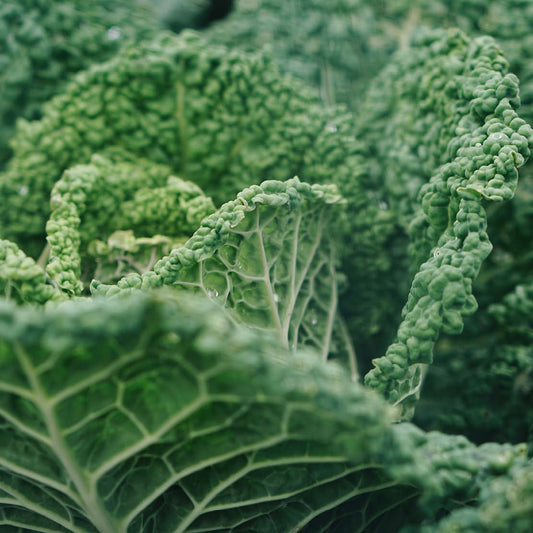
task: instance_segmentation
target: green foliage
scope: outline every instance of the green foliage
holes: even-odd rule
[[[389,64],[375,83],[374,78],[396,50],[402,50],[417,41],[426,28],[458,27],[470,36],[491,35],[502,49],[513,73],[520,78],[520,116],[531,124],[533,120],[533,73],[532,66],[533,36],[531,29],[533,18],[533,5],[527,0],[488,1],[480,0],[435,1],[431,0],[372,2],[361,0],[341,0],[334,2],[258,0],[252,2],[242,0],[229,17],[205,32],[212,41],[248,50],[267,49],[284,72],[289,72],[315,86],[326,103],[343,102],[360,113],[374,113],[373,120],[358,121],[358,125],[370,125],[373,130],[372,138],[365,129],[356,136],[372,147],[372,174],[378,177],[378,187],[386,185],[390,200],[383,198],[381,203],[401,209],[400,223],[408,228],[420,187],[440,164],[449,136],[439,144],[432,144],[436,129],[441,130],[442,114],[448,112],[444,106],[436,116],[430,106],[447,104],[433,100],[445,96],[437,85],[434,94],[422,98],[425,116],[419,115],[415,121],[412,109],[406,110],[404,117],[392,117],[384,102],[390,94],[401,94],[400,106],[406,94],[388,90],[396,84],[389,81],[403,74]],[[531,162],[521,170],[521,182],[513,202],[487,206],[489,221],[488,230],[494,249],[473,288],[481,309],[467,325],[468,344],[483,344],[490,335],[492,324],[488,309],[525,280],[533,281],[531,194],[533,179],[533,167]],[[443,375],[466,375],[485,372],[477,365],[464,367],[458,361],[471,361],[472,349],[463,350],[463,341],[447,338],[439,352],[440,375],[429,382],[438,384]],[[519,360],[512,361],[512,347],[490,352],[506,352],[509,368],[515,366],[514,379],[519,379],[523,366]],[[509,415],[495,405],[492,416],[503,426]],[[499,393],[494,385],[483,387],[488,397],[496,397]],[[444,391],[439,385],[431,394],[440,400]],[[390,279],[391,265],[387,268],[382,261],[384,277]],[[395,252],[393,265],[402,264],[402,255]],[[371,352],[380,343],[375,343],[358,352]],[[391,240],[385,237],[378,246],[391,246]],[[444,427],[463,432],[463,424]],[[422,262],[427,258],[425,248],[417,261]],[[489,355],[480,352],[476,359],[480,362]],[[452,390],[456,390],[451,379],[449,395],[456,397]],[[392,232],[393,240],[398,241],[397,233]],[[521,423],[518,415],[512,425]]]
[[[478,506],[471,508],[465,508],[454,511],[447,517],[435,524],[423,527],[419,531],[426,533],[504,533],[508,532],[527,533],[531,530],[533,511],[533,464],[531,460],[528,465],[512,468],[508,475],[491,481],[484,486],[480,493]]]
[[[339,242],[335,221],[341,214],[342,201],[334,185],[308,185],[294,178],[285,182],[269,181],[243,190],[234,201],[226,203],[215,213],[203,221],[200,227],[184,246],[173,249],[170,254],[156,263],[152,271],[127,276],[115,286],[92,282],[93,294],[111,295],[122,289],[172,286],[188,292],[200,293],[222,306],[236,322],[261,330],[274,331],[285,347],[294,350],[298,347],[312,346],[326,359],[331,353],[343,358],[356,380],[357,371],[354,352],[337,312],[338,292],[336,272]]]
[[[459,0],[445,1],[417,0],[413,2],[404,2],[406,9],[417,10],[422,23],[437,26],[445,25],[451,27],[458,27],[471,36],[483,34],[493,36],[501,46],[510,65],[511,71],[521,79],[521,89],[520,94],[523,107],[522,114],[530,123],[533,119],[533,71],[531,67],[531,60],[533,56],[533,37],[530,30],[533,19],[533,6],[528,0],[508,0],[504,2],[475,0]]]
[[[414,477],[425,475],[428,481],[419,504],[425,515],[422,523],[437,522],[439,518],[451,512],[470,506],[474,507],[486,487],[494,482],[507,481],[513,471],[526,470],[531,466],[531,460],[527,456],[527,450],[524,444],[519,445],[487,443],[476,446],[460,435],[448,435],[437,432],[426,433],[408,424],[400,424],[395,431],[401,446],[410,449],[417,461]],[[394,530],[399,531],[402,525],[397,525]]]
[[[112,60],[79,75],[63,94],[48,103],[42,120],[30,123],[21,123],[13,143],[15,153],[5,173],[0,176],[0,193],[7,203],[0,213],[0,235],[16,242],[31,255],[38,256],[43,246],[45,222],[48,216],[50,192],[65,170],[74,165],[89,163],[92,154],[99,153],[117,162],[143,160],[168,167],[170,172],[199,186],[219,204],[232,199],[242,188],[256,183],[263,178],[285,180],[297,175],[307,182],[336,183],[347,202],[348,215],[342,231],[346,238],[343,268],[350,280],[349,289],[353,294],[345,300],[359,303],[345,308],[360,348],[374,355],[376,338],[382,346],[392,336],[406,291],[405,283],[399,283],[404,269],[399,268],[384,282],[384,277],[392,262],[387,246],[399,232],[393,216],[380,207],[380,195],[362,189],[359,177],[364,170],[360,146],[353,136],[355,118],[336,109],[324,110],[309,91],[294,81],[280,77],[278,70],[261,55],[249,56],[209,46],[197,36],[187,32],[179,37],[164,35],[152,42],[126,49]],[[376,292],[381,292],[383,297],[376,301]]]
[[[466,434],[477,442],[489,439],[517,442],[526,438],[532,427],[530,415],[524,416],[518,405],[528,405],[531,361],[531,352],[528,344],[508,332],[514,329],[514,318],[510,315],[495,320],[494,310],[507,304],[505,300],[509,294],[515,293],[533,282],[532,227],[531,207],[533,175],[533,167],[530,160],[520,171],[520,182],[513,202],[488,206],[488,232],[494,248],[472,288],[481,308],[466,324],[466,329],[460,339],[444,338],[436,348],[436,366],[431,368],[425,385],[423,402],[418,409],[418,421],[427,427]],[[503,2],[483,2],[474,0],[447,2],[430,2],[426,1],[403,3],[399,10],[417,9],[424,24],[435,25],[456,25],[473,35],[481,33],[492,35],[504,52],[511,71],[520,77],[520,116],[531,124],[533,120],[533,72],[531,68],[533,7],[531,3],[518,0]],[[467,377],[473,374],[478,376],[474,384]],[[451,398],[447,405],[441,402],[442,396]]]
[[[42,235],[48,210],[47,202],[51,189],[64,170],[76,164],[88,163],[93,153],[111,154],[112,160],[142,158],[167,166],[180,177],[194,182],[219,203],[230,199],[245,186],[255,183],[257,176],[286,179],[298,174],[305,178],[318,180],[322,170],[344,173],[348,178],[355,149],[347,139],[337,140],[350,128],[348,117],[341,133],[334,135],[325,126],[339,115],[314,106],[313,97],[300,86],[279,77],[278,71],[261,56],[247,56],[208,46],[198,37],[188,33],[178,38],[165,34],[154,41],[127,48],[109,62],[80,74],[64,93],[50,102],[41,121],[21,124],[13,143],[15,154],[1,180],[2,196],[8,200],[9,208],[3,211],[1,220],[4,236],[14,238]],[[339,168],[333,166],[332,162],[340,162]],[[339,153],[342,146],[348,153]]]
[[[531,199],[532,167],[530,162],[520,170],[520,180],[515,198],[510,203],[488,206],[488,232],[494,248],[473,287],[480,309],[466,324],[465,332],[460,339],[445,338],[437,347],[435,368],[431,368],[424,388],[423,401],[419,407],[417,421],[425,427],[466,434],[477,442],[489,439],[518,442],[527,438],[533,428],[531,416],[518,406],[530,404],[531,349],[520,334],[514,337],[515,319],[510,313],[495,320],[494,310],[506,305],[505,298],[533,281],[531,275],[533,263],[531,252]],[[533,116],[528,86],[532,83],[527,74],[527,58],[530,51],[521,48],[527,46],[529,35],[520,35],[521,24],[531,18],[530,7],[523,6],[522,16],[513,18],[512,11],[503,15],[497,5],[492,4],[490,20],[480,15],[480,23],[488,30],[488,21],[492,26],[516,24],[516,37],[508,29],[498,37],[504,51],[514,50],[507,56],[514,71],[520,74],[520,114],[531,123]],[[466,383],[466,375],[477,375],[475,383]],[[441,405],[440,400],[443,396],[454,398],[446,405]],[[518,13],[518,3],[514,3],[514,14]],[[518,24],[511,22],[518,19],[522,22]],[[524,59],[520,64],[520,53]]]
[[[319,0],[236,0],[234,9],[225,19],[211,26],[205,33],[210,41],[250,52],[265,49],[272,56],[283,72],[292,74],[317,88],[323,101],[329,105],[342,102],[353,108],[359,103],[369,79],[378,72],[392,52],[397,48],[397,42],[392,32],[383,31],[379,17],[381,2],[370,2],[363,0],[337,0],[326,2]]]
[[[422,493],[434,509],[440,508],[442,496],[476,496],[483,478],[495,479],[523,464],[523,448],[492,445],[476,448],[462,438],[423,433],[409,426],[391,425],[389,409],[377,395],[350,380],[345,371],[310,352],[288,353],[274,336],[237,326],[207,300],[167,293],[137,293],[119,298],[70,301],[46,309],[18,308],[7,302],[0,303],[0,412],[3,420],[0,444],[2,500],[1,525],[40,530],[87,532],[121,532],[210,531],[220,527],[237,531],[312,531],[345,530],[378,531],[389,526],[381,504],[399,520],[395,526],[404,524],[413,500]]]
[[[157,25],[153,15],[146,4],[137,0],[101,0],[88,2],[77,0],[59,2],[52,0],[3,0],[0,6],[0,87],[2,95],[0,102],[0,168],[5,164],[9,153],[7,142],[13,133],[17,118],[35,119],[40,117],[42,104],[49,99],[63,87],[71,75],[93,63],[103,61],[115,54],[124,43],[149,37],[154,34]]]
[[[361,505],[371,501],[376,490],[384,494],[398,483],[387,476],[385,461],[392,461],[395,437],[387,420],[387,409],[377,396],[350,382],[338,367],[326,366],[313,354],[288,354],[273,337],[243,330],[205,301],[189,296],[185,299],[161,294],[114,299],[71,302],[48,310],[15,309],[4,303],[0,308],[0,343],[2,438],[0,445],[2,492],[1,523],[59,531],[95,532],[211,530],[220,526],[237,531],[271,531],[274,523],[286,529],[314,531],[313,518],[344,502]],[[369,523],[380,515],[378,510],[360,518]],[[397,453],[398,465],[407,460]]]
[[[54,187],[51,196],[52,213],[46,227],[48,244],[37,264],[12,242],[2,240],[0,260],[0,279],[3,296],[20,302],[43,303],[53,298],[81,295],[94,277],[109,283],[115,282],[130,272],[143,273],[150,270],[159,259],[188,238],[203,218],[214,211],[213,203],[197,186],[169,174],[169,168],[144,161],[115,163],[96,154],[88,165],[78,165],[66,171]]]
[[[12,300],[21,303],[44,303],[49,300],[60,296],[59,292],[45,273],[40,265],[18,248],[16,244],[10,241],[4,240],[0,240],[0,295],[8,300]]]
[[[47,225],[47,245],[37,263],[10,241],[2,240],[0,247],[0,287],[4,297],[20,302],[43,303],[51,299],[81,295],[94,277],[109,283],[118,281],[121,277],[131,272],[143,273],[150,270],[159,258],[169,253],[172,248],[184,242],[197,227],[203,218],[214,211],[213,203],[197,186],[170,175],[168,168],[145,161],[115,163],[96,154],[89,165],[79,165],[67,170],[54,187],[51,198],[52,212]],[[157,228],[166,234],[157,233]]]
[[[500,43],[511,66],[511,71],[520,77],[522,84],[521,95],[524,107],[524,119],[533,120],[533,71],[531,67],[533,40],[530,29],[533,18],[533,7],[528,0],[507,0],[503,2],[495,0],[392,0],[372,2],[365,0],[337,0],[325,3],[318,0],[237,0],[229,16],[206,31],[208,38],[213,42],[249,51],[267,49],[284,72],[288,72],[318,88],[321,96],[327,104],[343,102],[353,109],[359,108],[368,83],[388,61],[394,52],[406,49],[422,28],[459,28],[470,36],[490,35]]]
[[[189,236],[199,224],[202,219],[214,210],[211,200],[203,195],[199,187],[173,176],[169,176],[169,169],[144,161],[115,163],[95,155],[89,165],[79,165],[67,170],[54,187],[51,194],[52,213],[46,227],[49,246],[49,260],[45,270],[65,294],[79,295],[97,273],[101,279],[109,282],[116,281],[129,272],[144,272],[150,269],[158,258],[170,251],[172,245]]]
[[[461,337],[461,343],[446,338],[437,345],[436,364],[428,373],[420,404],[417,409],[415,420],[423,427],[461,433],[478,442],[489,440],[515,442],[528,441],[533,444],[533,354],[531,320],[533,305],[533,286],[529,285],[520,285],[499,304],[492,304],[480,319],[476,314],[469,320],[465,332]],[[443,397],[450,397],[446,404],[439,401]]]
[[[14,156],[0,177],[0,455],[0,526],[10,531],[120,532],[211,531],[407,532],[438,531],[531,531],[531,463],[525,441],[533,442],[531,192],[527,174],[514,204],[519,169],[528,159],[533,130],[519,114],[518,79],[491,37],[469,38],[459,30],[425,31],[440,18],[451,25],[459,8],[473,35],[490,21],[513,41],[510,23],[492,2],[384,2],[248,2],[259,20],[277,13],[262,29],[277,28],[282,49],[291,16],[311,63],[320,58],[319,77],[312,69],[300,76],[315,76],[327,101],[337,100],[331,84],[350,68],[373,64],[351,89],[356,115],[322,105],[318,96],[294,79],[282,77],[273,62],[298,56],[290,48],[272,58],[213,46],[197,34],[163,34],[151,41],[124,47],[110,59],[77,75],[61,93],[46,104],[40,121],[20,121],[13,143]],[[422,390],[416,420],[425,430],[408,423]],[[350,85],[349,76],[337,86],[340,95]],[[460,431],[456,436],[426,430]]]
[[[79,76],[67,92],[51,102],[43,121],[21,126],[17,152],[1,182],[10,206],[3,214],[8,234],[38,235],[45,212],[45,202],[32,192],[31,201],[23,203],[20,188],[47,192],[70,159],[82,160],[98,149],[116,161],[141,159],[168,166],[213,194],[218,202],[268,169],[274,176],[299,169],[306,179],[336,182],[348,205],[343,268],[351,285],[341,305],[356,343],[369,338],[361,318],[376,300],[371,269],[378,279],[388,273],[396,288],[387,293],[375,312],[378,333],[394,330],[395,322],[386,322],[399,306],[395,299],[408,280],[392,261],[382,261],[384,251],[367,261],[373,248],[367,245],[378,228],[384,230],[379,243],[398,233],[398,226],[410,233],[414,279],[396,340],[366,379],[368,384],[383,392],[394,404],[402,404],[403,416],[410,416],[426,366],[432,359],[432,347],[440,332],[459,333],[465,316],[476,310],[471,284],[490,249],[482,200],[502,201],[514,194],[518,168],[529,154],[528,141],[532,130],[517,115],[517,79],[506,73],[506,62],[491,39],[468,40],[458,31],[425,35],[381,74],[397,82],[385,85],[380,77],[369,91],[367,108],[356,126],[351,118],[318,107],[311,96],[277,75],[277,71],[260,56],[245,56],[210,47],[191,33],[179,38],[167,36],[136,48],[129,48],[108,63]],[[68,293],[81,293],[79,261],[68,248],[55,255],[48,271]],[[76,226],[77,215],[69,199],[52,216],[50,241],[76,246],[76,240],[61,236]],[[290,123],[293,132],[302,134],[283,146],[274,142]],[[349,128],[368,143],[364,146],[347,134]],[[264,162],[265,146],[277,146]],[[382,131],[382,116],[389,117],[388,130]],[[390,209],[380,209],[383,197],[390,201]],[[388,148],[381,141],[384,134],[392,140]],[[129,231],[131,225],[110,228]],[[406,248],[398,256],[406,261]],[[388,345],[391,335],[382,335]]]
[[[449,31],[446,37],[432,33],[422,37],[407,53],[396,57],[369,89],[367,102],[358,133],[368,140],[368,156],[372,160],[370,178],[390,192],[389,200],[411,236],[412,265],[421,265],[414,279],[398,333],[397,341],[389,347],[384,357],[375,361],[376,368],[366,376],[367,384],[380,390],[396,404],[405,404],[405,412],[409,413],[419,393],[425,366],[433,361],[432,348],[440,332],[455,334],[462,332],[463,317],[474,312],[477,306],[472,293],[472,283],[491,248],[486,231],[487,219],[484,206],[487,201],[498,202],[511,198],[517,183],[518,169],[529,155],[528,143],[533,137],[531,128],[514,111],[518,104],[518,81],[514,75],[506,73],[506,62],[492,39],[484,38],[468,41],[459,31]],[[382,128],[384,115],[388,118],[386,130]],[[393,140],[386,144],[382,142],[384,136]]]

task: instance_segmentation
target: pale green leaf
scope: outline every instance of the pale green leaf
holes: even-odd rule
[[[318,350],[325,359],[332,354],[346,361],[355,380],[356,374],[354,352],[337,311],[338,289],[337,258],[339,245],[335,222],[342,217],[343,200],[334,185],[310,185],[294,178],[285,182],[269,181],[243,190],[234,201],[229,202],[203,221],[200,227],[185,245],[176,249],[156,264],[153,271],[141,276],[130,276],[119,282],[118,287],[171,285],[189,291],[203,294],[223,307],[235,321],[260,330],[275,331],[284,345],[292,350],[304,346],[310,346]],[[93,292],[107,293],[114,288],[93,283]]]

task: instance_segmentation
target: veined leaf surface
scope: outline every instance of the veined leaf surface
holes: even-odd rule
[[[294,178],[284,182],[270,180],[243,190],[234,201],[229,202],[203,221],[200,227],[184,246],[176,249],[156,264],[153,271],[141,276],[135,275],[124,278],[117,287],[172,285],[189,291],[202,293],[223,307],[235,321],[260,330],[275,331],[285,346],[292,350],[305,346],[316,348],[325,359],[332,354],[346,361],[354,380],[357,375],[354,352],[337,311],[338,277],[336,270],[338,244],[334,221],[339,218],[343,201],[334,185],[310,185]],[[93,283],[93,292],[108,292],[117,288]]]
[[[351,501],[350,523],[358,522],[362,530],[384,512],[371,501],[384,497],[398,485],[387,473],[383,458],[395,446],[386,406],[377,395],[350,381],[343,369],[310,353],[288,353],[274,336],[238,326],[206,300],[187,296],[186,301],[170,293],[140,293],[120,298],[72,301],[47,309],[16,308],[6,301],[0,307],[0,525],[13,531],[134,533],[196,531],[314,531],[313,520],[328,521],[323,515],[336,508],[329,520],[340,521],[339,505]],[[394,499],[399,506],[405,499]]]

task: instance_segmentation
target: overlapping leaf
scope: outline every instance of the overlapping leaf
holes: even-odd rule
[[[37,531],[110,532],[229,531],[313,531],[312,520],[347,501],[357,508],[361,528],[382,514],[379,506],[370,504],[374,493],[383,497],[398,484],[384,470],[384,461],[395,445],[385,405],[372,393],[351,382],[341,368],[323,364],[315,354],[288,354],[273,337],[236,326],[210,303],[190,296],[185,300],[170,295],[138,293],[124,298],[68,302],[52,309],[19,309],[3,302],[0,309],[0,477],[1,525]],[[391,506],[400,505],[404,499],[396,499]],[[399,450],[396,467],[403,460]]]
[[[333,353],[345,359],[355,379],[356,369],[354,352],[337,311],[337,287],[336,258],[338,254],[338,243],[334,220],[342,214],[342,199],[333,185],[309,185],[295,178],[285,182],[267,181],[260,185],[248,188],[238,194],[236,200],[227,203],[218,211],[203,221],[200,227],[183,247],[177,248],[155,265],[154,270],[143,275],[126,276],[116,287],[92,283],[93,292],[110,294],[121,288],[169,285],[193,292],[200,292],[221,305],[235,321],[257,329],[275,331],[285,346],[293,350],[301,346],[313,346],[326,358]]]
[[[478,307],[472,292],[472,283],[492,248],[487,231],[486,203],[510,200],[516,188],[519,168],[530,154],[529,143],[533,136],[532,128],[515,112],[519,102],[517,77],[507,73],[507,63],[495,41],[487,37],[470,40],[457,30],[424,33],[410,49],[387,67],[369,90],[366,108],[359,133],[369,140],[368,155],[379,160],[373,167],[377,182],[382,182],[410,235],[413,267],[417,268],[395,342],[388,347],[385,355],[374,361],[375,367],[365,378],[368,385],[382,392],[393,404],[401,406],[404,418],[412,416],[427,366],[433,359],[433,346],[441,333],[461,334],[465,316],[471,315]],[[380,120],[387,115],[387,126],[383,130]],[[383,143],[383,135],[391,139],[391,143]],[[388,85],[383,81],[396,80]]]

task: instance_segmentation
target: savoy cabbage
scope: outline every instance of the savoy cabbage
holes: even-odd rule
[[[8,532],[101,533],[256,531],[258,532],[528,531],[533,527],[533,459],[525,441],[533,433],[530,252],[522,248],[527,239],[529,166],[524,167],[524,187],[515,199],[520,169],[529,157],[533,131],[521,109],[518,76],[530,82],[510,39],[498,42],[472,26],[475,15],[486,25],[499,11],[490,3],[450,2],[445,25],[450,28],[432,28],[445,7],[417,1],[408,10],[404,2],[376,3],[340,0],[326,9],[316,3],[238,2],[228,18],[204,33],[156,33],[156,22],[146,21],[145,40],[139,35],[70,79],[33,117],[21,102],[11,155],[0,175],[0,524]],[[324,105],[320,95],[297,79],[280,74],[296,57],[284,25],[269,52],[244,52],[236,41],[250,22],[250,5],[269,22],[292,17],[303,19],[299,31],[313,33],[301,65],[309,65],[302,76],[308,83],[318,65],[328,105],[339,95],[354,93],[350,107]],[[500,420],[501,435],[483,438],[478,426],[487,410]],[[21,3],[16,16],[34,24],[37,12]],[[357,44],[358,79],[345,49]],[[484,368],[474,387],[466,368]],[[521,412],[503,428],[502,413]],[[455,3],[466,8],[454,25]]]

